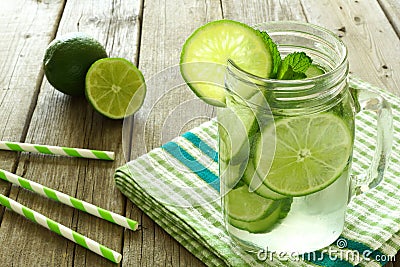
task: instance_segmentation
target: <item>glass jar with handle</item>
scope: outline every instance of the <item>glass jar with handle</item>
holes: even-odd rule
[[[266,248],[270,251],[297,253],[310,252],[324,247],[335,241],[343,230],[346,209],[351,196],[374,187],[381,181],[389,159],[392,134],[391,110],[387,102],[375,92],[351,89],[348,84],[348,63],[346,46],[335,34],[319,26],[297,22],[269,22],[255,27],[266,31],[277,44],[282,58],[293,52],[304,52],[313,59],[314,70],[306,74],[308,78],[297,80],[281,80],[260,78],[244,71],[230,60],[226,69],[225,84],[227,92],[226,107],[218,110],[219,138],[219,167],[221,183],[222,205],[226,227],[232,238],[248,251],[258,251]],[[369,109],[377,114],[377,133],[375,154],[369,168],[363,176],[352,177],[351,172],[352,157],[355,136],[355,114]]]

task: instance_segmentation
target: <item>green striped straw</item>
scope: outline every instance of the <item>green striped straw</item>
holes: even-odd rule
[[[59,223],[54,221],[39,213],[26,207],[19,203],[1,194],[0,195],[0,204],[36,223],[80,245],[115,263],[119,263],[122,258],[121,254],[104,246],[93,240],[80,234],[65,226]]]
[[[37,193],[41,195],[75,208],[118,225],[122,226],[131,230],[137,230],[139,224],[135,221],[112,212],[101,208],[94,205],[90,203],[77,199],[66,194],[53,189],[49,188],[37,183],[16,175],[10,172],[0,169],[0,177],[1,179],[12,183],[26,189]]]
[[[56,155],[69,156],[76,157],[93,159],[110,160],[114,160],[114,152],[86,149],[55,146],[32,144],[25,143],[4,141],[0,141],[0,150],[6,150],[24,152],[32,152],[45,154]]]

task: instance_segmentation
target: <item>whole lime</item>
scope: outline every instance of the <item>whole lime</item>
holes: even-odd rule
[[[95,39],[81,32],[72,32],[54,39],[47,47],[43,62],[45,75],[47,79],[54,88],[66,94],[75,96],[85,94],[85,79],[87,71],[93,63],[99,59],[107,57],[107,54],[103,46]]]

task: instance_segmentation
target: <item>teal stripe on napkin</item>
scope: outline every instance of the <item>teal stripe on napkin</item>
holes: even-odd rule
[[[198,136],[191,132],[187,132],[182,135],[182,136],[191,142],[198,148],[206,155],[212,159],[216,162],[218,162],[218,152],[217,152],[206,143],[199,138]]]
[[[193,254],[209,266],[333,266],[337,267],[354,266],[370,267],[384,265],[400,248],[400,208],[400,193],[400,152],[394,149],[389,167],[383,182],[369,193],[356,197],[349,206],[346,216],[345,228],[340,238],[346,242],[346,246],[342,247],[336,242],[322,250],[304,255],[299,255],[296,259],[286,260],[277,257],[269,258],[257,258],[257,255],[246,253],[232,242],[224,229],[219,195],[217,186],[208,186],[218,181],[217,145],[217,126],[215,121],[210,121],[175,139],[161,148],[157,148],[117,169],[115,175],[116,187],[131,200],[151,218]],[[362,173],[369,166],[374,140],[374,116],[369,113],[360,113],[357,117],[358,123],[356,127],[357,134],[354,151],[353,169],[355,174]],[[400,147],[400,100],[390,94],[383,92],[384,97],[392,104],[394,119],[394,147]],[[351,87],[379,90],[355,79],[351,79]],[[351,258],[345,257],[346,253],[361,254],[366,251],[370,252],[367,257]],[[325,250],[337,250],[337,259],[326,254]]]
[[[204,166],[197,161],[194,157],[177,144],[173,142],[169,142],[161,147],[165,150],[195,173],[208,184],[212,187],[219,192],[220,186],[219,177],[217,176]]]

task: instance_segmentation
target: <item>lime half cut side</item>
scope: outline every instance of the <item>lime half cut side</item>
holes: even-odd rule
[[[86,96],[88,100],[92,105],[95,110],[109,118],[114,119],[121,119],[131,115],[137,111],[142,106],[146,93],[146,87],[144,78],[141,72],[128,60],[121,58],[105,58],[97,61],[91,66],[86,76]]]
[[[276,148],[274,156],[266,158],[266,160],[272,159],[271,166],[263,180],[264,184],[272,190],[278,193],[289,196],[304,196],[322,190],[338,179],[346,167],[351,156],[353,139],[350,130],[344,121],[337,116],[331,113],[323,113],[315,115],[286,118],[276,121],[275,128],[271,127],[264,129],[263,133],[263,139],[276,138]],[[263,147],[262,142],[259,142],[256,153],[256,157],[262,153]],[[262,168],[258,168],[257,171],[262,171]],[[264,160],[260,158],[256,160]]]
[[[273,66],[271,53],[261,34],[254,29],[240,22],[229,20],[220,20],[211,22],[197,29],[186,41],[183,47],[180,60],[182,76],[195,94],[209,104],[217,106],[225,106],[225,96],[224,81],[225,71],[228,59],[231,59],[240,68],[254,75],[266,78],[270,76]]]

